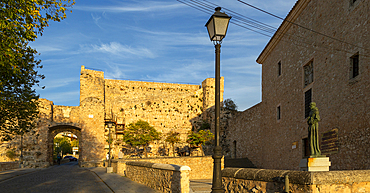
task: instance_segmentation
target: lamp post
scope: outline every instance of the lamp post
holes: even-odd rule
[[[110,134],[112,126],[113,126],[114,122],[113,121],[109,121],[105,123],[107,124],[109,130],[108,137],[108,146],[109,150],[108,155],[108,167],[111,167],[111,145],[110,147],[111,141],[111,134]]]
[[[215,62],[215,121],[215,145],[213,157],[214,161],[213,175],[212,188],[212,193],[219,193],[224,192],[222,185],[221,169],[222,149],[220,145],[220,85],[220,53],[221,43],[226,34],[229,22],[231,17],[224,13],[220,12],[221,7],[215,8],[215,12],[208,21],[206,25],[210,39],[214,43],[215,47],[215,55],[216,53]]]
[[[20,150],[21,148],[20,162],[20,168],[23,168],[23,133],[21,133],[21,142],[20,147],[21,145]]]

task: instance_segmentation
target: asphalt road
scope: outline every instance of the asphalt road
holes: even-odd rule
[[[104,183],[98,176],[89,170],[82,168],[78,166],[77,162],[70,162],[65,164],[53,166],[46,169],[41,170],[31,173],[19,176],[0,182],[0,193],[22,193],[24,192],[31,193],[35,192],[40,193],[76,192],[77,193],[101,193],[112,192]]]

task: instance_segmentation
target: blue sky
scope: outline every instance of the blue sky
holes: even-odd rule
[[[200,85],[203,80],[214,76],[214,44],[209,40],[205,24],[211,15],[200,11],[174,0],[151,1],[147,0],[76,0],[71,13],[67,13],[67,19],[60,22],[50,22],[50,26],[46,28],[42,36],[30,45],[39,51],[44,68],[38,71],[47,77],[40,82],[46,89],[36,88],[37,93],[43,98],[53,101],[55,105],[79,106],[79,78],[81,65],[91,69],[98,69],[104,71],[105,78],[114,79],[196,84]],[[227,35],[224,40],[221,49],[221,74],[225,79],[225,85],[224,98],[232,98],[237,105],[239,110],[245,110],[261,101],[261,65],[256,63],[255,60],[268,42],[269,38],[230,23]],[[278,27],[282,21],[244,5],[236,0],[208,0],[213,3],[246,16],[273,26]],[[284,18],[297,0],[246,0],[244,1]],[[231,14],[223,10],[227,14]]]

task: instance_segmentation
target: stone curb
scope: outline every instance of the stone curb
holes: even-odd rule
[[[362,170],[340,171],[334,171],[312,172],[302,171],[280,170],[265,169],[243,168],[226,168],[222,170],[222,177],[226,177],[239,179],[260,181],[271,182],[283,182],[284,177],[288,174],[290,183],[297,184],[309,185],[316,184],[314,185],[323,184],[338,184],[349,183],[370,182],[370,170]]]

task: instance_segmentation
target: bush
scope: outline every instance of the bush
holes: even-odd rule
[[[17,156],[17,155],[14,151],[10,150],[9,149],[6,153],[6,157],[10,159],[10,160],[14,160]]]

